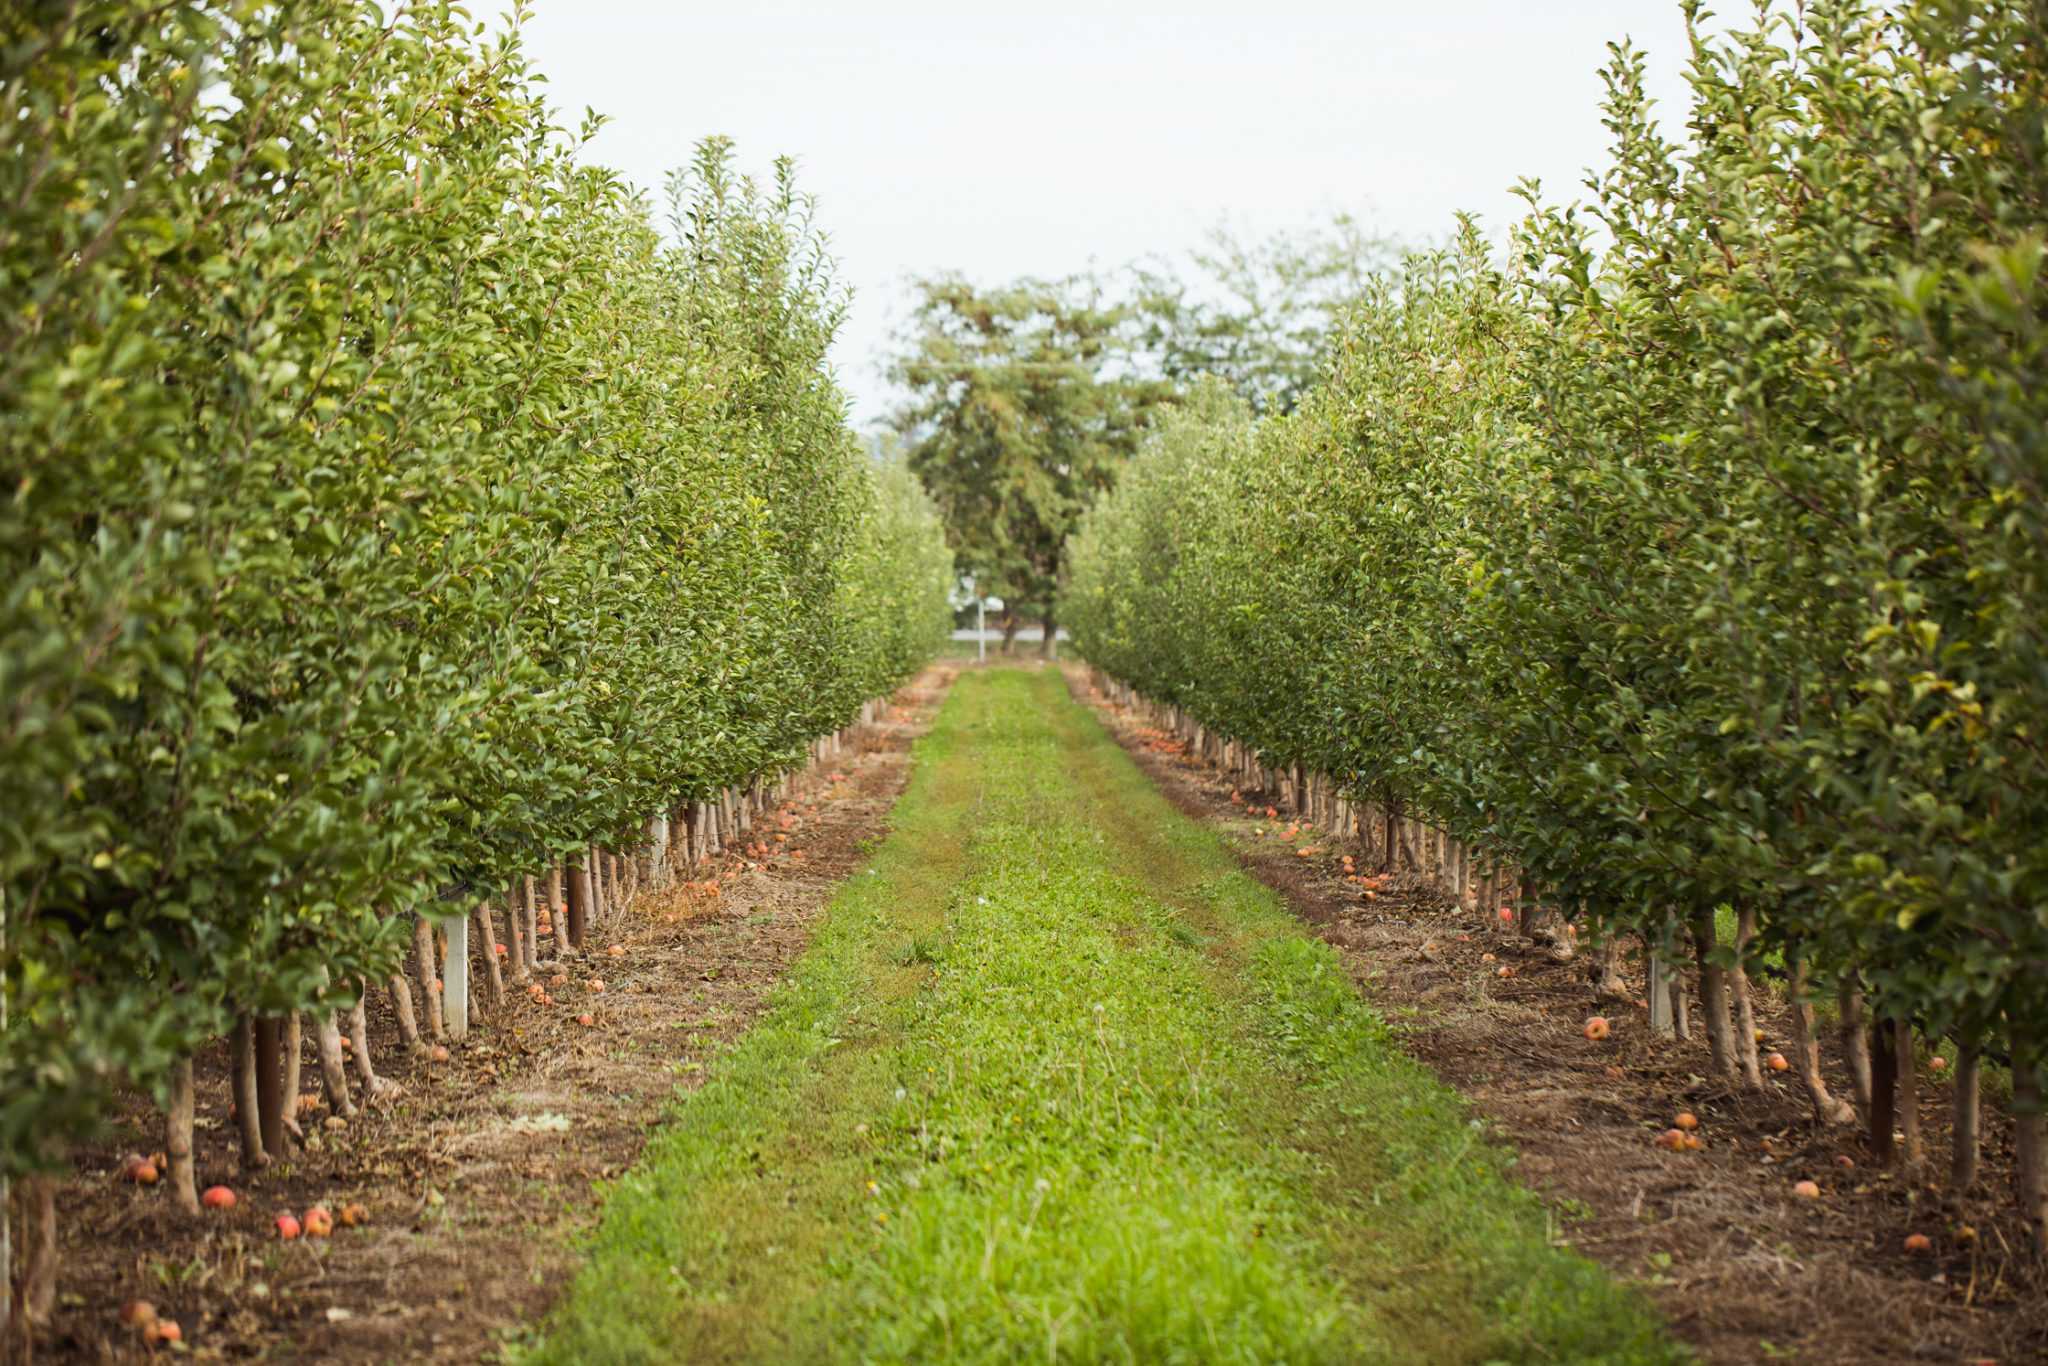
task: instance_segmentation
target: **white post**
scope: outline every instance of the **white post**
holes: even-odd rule
[[[977,661],[985,664],[986,652],[985,599],[979,595],[977,590]]]
[[[1659,954],[1651,953],[1648,959],[1648,1005],[1650,1025],[1655,1034],[1667,1038],[1675,1035],[1675,1013],[1673,995],[1674,980],[1672,971]]]
[[[459,1041],[466,1037],[468,1021],[469,975],[469,959],[468,942],[469,920],[467,916],[459,916],[445,922],[443,927],[447,945],[447,958],[443,977],[445,1026],[451,1038]]]

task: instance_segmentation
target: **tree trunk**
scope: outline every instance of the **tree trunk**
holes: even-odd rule
[[[551,930],[550,941],[550,957],[560,958],[565,946],[567,907],[564,865],[558,862],[550,870],[546,889]]]
[[[179,1058],[172,1066],[170,1093],[166,1111],[166,1129],[165,1148],[169,1169],[168,1175],[173,1201],[181,1212],[195,1215],[199,1210],[194,1154],[194,1135],[195,1103],[193,1065],[190,1056]]]
[[[1734,1080],[1738,1075],[1733,1036],[1733,1024],[1728,996],[1726,972],[1712,959],[1718,943],[1714,911],[1695,912],[1692,923],[1692,934],[1698,968],[1700,997],[1713,1067],[1724,1078]]]
[[[567,874],[568,908],[566,934],[562,925],[557,924],[558,952],[565,954],[573,950],[581,950],[589,919],[592,895],[590,874],[582,861],[568,865]]]
[[[1745,965],[1757,930],[1757,916],[1753,906],[1745,905],[1738,909],[1736,963],[1730,974],[1737,1040],[1737,1054],[1744,1083],[1751,1089],[1762,1089],[1763,1082],[1756,1037],[1757,1030],[1749,977]]]
[[[1868,1124],[1870,1144],[1874,1159],[1881,1166],[1891,1166],[1896,1156],[1894,1133],[1896,1123],[1897,1081],[1896,1034],[1889,1021],[1878,1021],[1869,1028],[1869,1042],[1871,1069],[1871,1099]]]
[[[264,1142],[261,1122],[262,1110],[258,1090],[258,1062],[254,1027],[251,1016],[244,1014],[237,1017],[231,1038],[233,1065],[231,1080],[244,1169],[255,1169],[267,1165],[270,1159]]]
[[[521,880],[515,879],[508,884],[506,899],[507,959],[510,983],[516,986],[526,981],[529,977],[526,950],[526,915],[521,892]]]
[[[1869,1048],[1863,994],[1851,977],[1844,980],[1839,989],[1840,1037],[1857,1107],[1867,1115],[1874,1102],[1873,1064]]]
[[[417,975],[424,1003],[429,1037],[438,1042],[446,1038],[433,927],[423,915],[418,915],[415,922],[414,944]]]
[[[403,1044],[410,1051],[420,1051],[424,1046],[418,1027],[411,987],[402,971],[389,976],[387,985],[399,1026]],[[366,1065],[368,1054],[367,1040],[362,1037],[362,1026],[358,1023],[358,1065]]]
[[[1903,1140],[1902,1145],[1903,1156],[1907,1166],[1918,1167],[1924,1160],[1925,1155],[1920,1119],[1917,1080],[1917,1061],[1910,1022],[1904,1019],[1893,1021],[1895,1096],[1895,1107]]]
[[[22,1299],[23,1315],[31,1325],[46,1325],[54,1311],[59,1257],[56,1211],[57,1178],[46,1174],[37,1174],[23,1180],[25,1248]]]
[[[1605,1000],[1628,1000],[1627,984],[1620,971],[1621,947],[1618,936],[1609,935],[1602,942],[1595,979],[1597,998]]]
[[[1039,652],[1041,657],[1049,660],[1057,658],[1056,627],[1054,616],[1049,610],[1042,618],[1042,629],[1043,633]]]
[[[366,1002],[369,990],[368,982],[360,982],[361,991],[350,1011],[350,1024],[354,1040],[353,1055],[358,1078],[362,1086],[365,1106],[374,1104],[381,1095],[394,1088],[394,1084],[380,1077],[375,1071],[368,1034]],[[413,1029],[407,1041],[409,1046],[418,1047],[417,1030]],[[403,993],[408,1017],[411,1009],[410,993],[408,988]],[[399,988],[404,988],[403,976],[392,979]],[[401,1021],[402,1031],[406,1022]]]
[[[333,1113],[344,1118],[353,1118],[357,1112],[348,1088],[346,1064],[341,1043],[341,1033],[336,1013],[330,1012],[316,1021],[317,1053],[324,1094]],[[358,1050],[365,1049],[364,1042],[357,1040]]]
[[[2015,1191],[2020,1212],[2029,1230],[2033,1253],[2038,1257],[2048,1253],[2048,1134],[2042,1111],[2042,1080],[2039,1064],[2026,1059],[2025,1039],[2014,1037],[2013,1094],[2016,1134]]]
[[[271,1159],[281,1159],[287,1155],[284,1123],[287,1105],[291,1103],[284,1093],[283,1022],[279,1016],[261,1015],[256,1017],[254,1028],[255,1086],[262,1149]]]
[[[1958,1193],[1967,1192],[1977,1183],[1981,1149],[1981,1072],[1979,1048],[1974,1042],[1967,1042],[1959,1046],[1952,1101],[1953,1133],[1951,1184]]]
[[[500,965],[494,921],[488,901],[478,901],[473,913],[481,941],[480,948],[487,969],[486,978],[492,1004],[502,1003],[505,993],[503,972]],[[512,917],[508,913],[508,922]]]
[[[300,1012],[294,1011],[285,1015],[281,1047],[284,1064],[283,1094],[284,1098],[283,1123],[288,1139],[303,1139],[303,1131],[299,1122],[299,1104],[302,1079],[303,1038]]]
[[[1815,1032],[1814,1010],[1807,993],[1809,970],[1804,957],[1795,957],[1792,962],[1791,1007],[1795,1061],[1801,1083],[1807,1093],[1816,1121],[1823,1125],[1846,1124],[1854,1121],[1857,1114],[1851,1105],[1832,1096],[1823,1080],[1819,1047]]]

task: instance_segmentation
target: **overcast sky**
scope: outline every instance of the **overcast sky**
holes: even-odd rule
[[[1677,0],[1353,0],[1349,4],[1047,2],[1009,8],[929,3],[676,3],[672,0],[538,0],[526,41],[568,123],[589,106],[611,117],[592,154],[650,189],[707,134],[733,136],[744,168],[764,172],[777,154],[795,155],[856,300],[834,360],[863,426],[885,415],[891,398],[881,372],[910,276],[955,269],[982,283],[1119,265],[1148,254],[1182,252],[1220,219],[1252,232],[1302,226],[1341,209],[1404,238],[1441,239],[1458,209],[1477,211],[1496,230],[1517,212],[1510,189],[1521,175],[1539,176],[1551,196],[1571,195],[1607,145],[1597,106],[1607,42],[1628,37],[1650,52],[1652,85],[1669,120],[1683,120],[1683,30]]]

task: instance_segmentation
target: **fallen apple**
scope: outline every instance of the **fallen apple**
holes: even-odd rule
[[[1673,1121],[1676,1128],[1689,1132],[1696,1130],[1699,1126],[1699,1120],[1692,1112],[1684,1111],[1678,1114]]]
[[[331,1213],[323,1207],[315,1206],[306,1211],[303,1221],[303,1229],[306,1236],[314,1238],[325,1238],[331,1236],[333,1229],[333,1219]]]
[[[182,1328],[175,1319],[156,1319],[143,1329],[144,1340],[151,1345],[182,1342]]]
[[[1611,1025],[1607,1017],[1597,1015],[1586,1020],[1582,1029],[1583,1036],[1590,1041],[1602,1041],[1611,1036]]]
[[[157,1320],[158,1314],[154,1305],[147,1300],[130,1300],[122,1306],[119,1312],[119,1320],[124,1325],[134,1327],[143,1327]]]
[[[284,1240],[294,1240],[300,1237],[302,1230],[300,1222],[293,1214],[285,1213],[275,1217],[274,1226],[280,1238]]]
[[[201,1196],[201,1204],[207,1208],[224,1210],[233,1208],[237,1202],[237,1196],[234,1190],[224,1185],[215,1185],[207,1189]]]
[[[1923,1255],[1931,1253],[1933,1245],[1930,1237],[1922,1233],[1914,1233],[1908,1235],[1903,1241],[1903,1250],[1910,1255]]]
[[[341,1226],[353,1228],[368,1224],[369,1214],[365,1206],[358,1202],[350,1202],[343,1205],[336,1218]]]
[[[1766,1060],[1767,1065],[1772,1071],[1781,1072],[1789,1070],[1791,1063],[1780,1053],[1774,1052],[1769,1054]]]
[[[1795,1195],[1804,1199],[1817,1200],[1821,1198],[1821,1189],[1817,1183],[1809,1179],[1796,1182],[1792,1188]]]

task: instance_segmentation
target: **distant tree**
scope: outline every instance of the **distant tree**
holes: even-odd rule
[[[1135,336],[1150,368],[1180,389],[1210,375],[1237,391],[1259,415],[1289,412],[1319,373],[1326,344],[1346,310],[1365,293],[1371,279],[1397,265],[1405,249],[1395,239],[1373,232],[1346,214],[1323,225],[1250,242],[1222,224],[1211,230],[1202,246],[1189,254],[1191,270],[1160,262],[1142,263],[1132,269]]]
[[[1168,385],[1134,377],[1131,309],[1105,301],[1099,282],[1087,276],[1053,281],[1026,279],[983,292],[954,274],[918,281],[918,303],[890,374],[909,396],[894,420],[908,447],[908,462],[940,508],[958,566],[976,579],[981,593],[1001,595],[1007,606],[1006,647],[1019,619],[1040,620],[1050,652],[1064,543],[1083,511],[1114,483],[1117,471],[1134,451],[1153,405],[1169,396]]]

